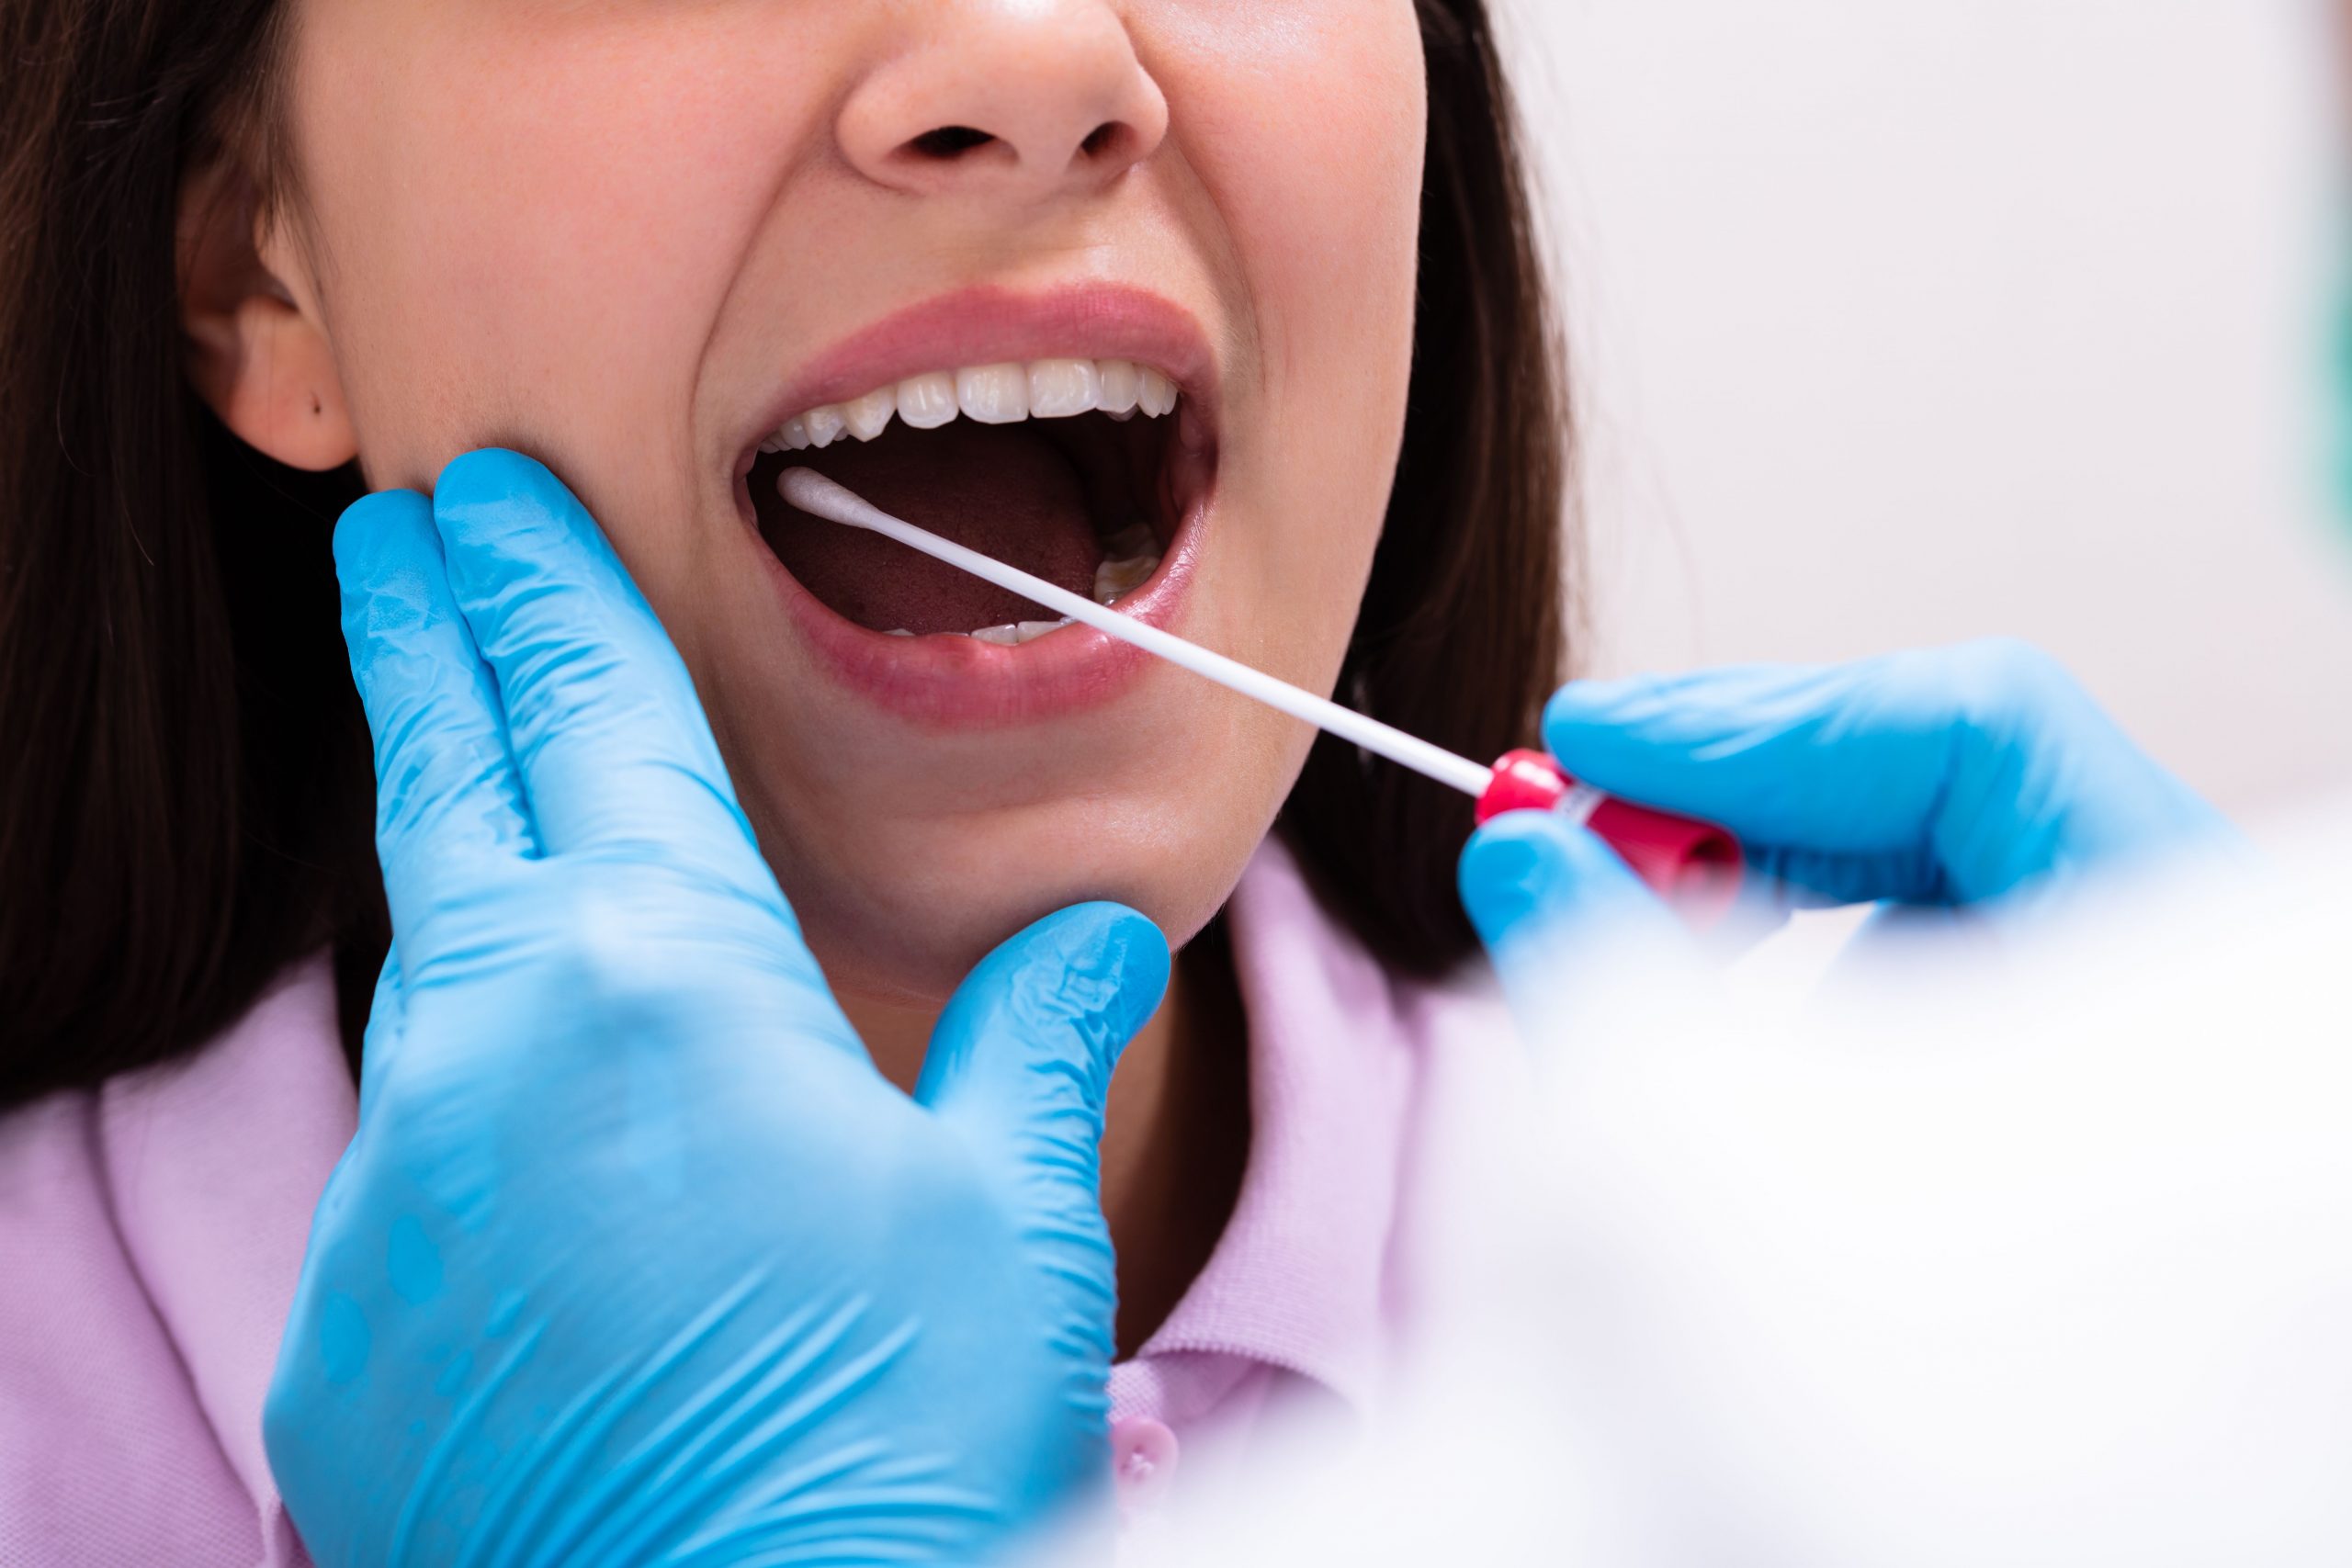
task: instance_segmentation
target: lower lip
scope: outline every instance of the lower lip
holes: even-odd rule
[[[738,505],[790,626],[818,663],[842,686],[899,717],[934,729],[964,731],[1005,728],[1071,715],[1108,704],[1131,688],[1156,660],[1142,649],[1086,625],[1069,625],[1026,644],[1007,647],[948,634],[900,638],[867,629],[833,612],[794,578],[763,538],[746,484],[738,481]],[[1192,499],[1158,570],[1140,587],[1117,602],[1118,611],[1140,622],[1173,631],[1193,576],[1213,491]]]

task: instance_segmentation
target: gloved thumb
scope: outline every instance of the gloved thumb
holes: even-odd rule
[[[1516,811],[1498,816],[1473,834],[1458,864],[1458,888],[1523,1030],[1547,1035],[1556,1031],[1568,1002],[1605,983],[1616,960],[1633,952],[1687,960],[1685,936],[1666,906],[1644,886],[1624,862],[1591,830],[1540,811]]]
[[[1074,906],[1037,921],[996,948],[959,987],[935,1028],[914,1098],[1005,1161],[1019,1193],[1024,1228],[1058,1273],[1102,1292],[1102,1332],[1109,1334],[1110,1251],[1100,1207],[1098,1154],[1109,1080],[1125,1044],[1158,1009],[1170,977],[1170,957],[1165,937],[1150,920],[1121,905],[1101,902]]]

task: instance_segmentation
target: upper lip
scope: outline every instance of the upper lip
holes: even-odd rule
[[[749,473],[760,445],[789,418],[820,404],[844,400],[912,376],[962,367],[1058,357],[1124,358],[1156,368],[1170,377],[1198,416],[1213,429],[1216,393],[1214,361],[1206,337],[1193,314],[1162,296],[1129,286],[1094,284],[1029,294],[997,286],[972,287],[933,298],[861,328],[817,354],[791,376],[740,441],[736,477]]]

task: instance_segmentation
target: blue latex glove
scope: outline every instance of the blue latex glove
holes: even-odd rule
[[[2086,870],[2229,832],[2213,810],[2142,753],[2052,659],[2018,642],[1993,640],[1825,667],[1750,667],[1673,677],[1571,684],[1555,694],[1544,715],[1544,742],[1571,774],[1634,802],[1721,823],[1743,841],[1756,879],[1795,902],[1972,906],[2065,883]],[[1472,918],[1511,983],[1584,932],[1634,924],[1663,931],[1662,912],[1615,855],[1592,834],[1542,813],[1511,813],[1493,820],[1472,838],[1460,866],[1460,887]]]
[[[368,1028],[356,1137],[323,1193],[266,1412],[266,1450],[297,1527],[319,1562],[590,1564],[973,1562],[1107,1482],[1106,1388],[1114,1309],[1113,1258],[1098,1204],[1096,1147],[1114,1060],[1161,997],[1170,962],[1161,934],[1135,912],[1099,903],[1063,911],[1008,941],[967,980],[941,1021],[913,1100],[881,1078],[830,993],[741,811],[682,661],[585,510],[537,462],[490,450],[451,463],[432,498],[390,491],[355,505],[335,532],[346,637],[378,750],[379,846],[396,938]]]

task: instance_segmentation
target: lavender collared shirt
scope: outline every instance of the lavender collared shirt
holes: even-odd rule
[[[0,1568],[76,1568],[82,1564],[280,1565],[307,1562],[269,1474],[261,1439],[261,1407],[318,1193],[355,1129],[356,1096],[337,1044],[332,983],[322,963],[293,970],[237,1024],[196,1056],[48,1099],[0,1119]],[[1189,1466],[1204,1446],[1230,1463],[1271,1408],[1317,1400],[1351,1422],[1375,1410],[1388,1352],[1413,1294],[1415,1201],[1433,1165],[1429,1112],[1464,1084],[1512,1071],[1514,1045],[1490,987],[1475,976],[1453,987],[1410,984],[1387,974],[1317,907],[1288,853],[1270,840],[1247,870],[1227,914],[1248,1030],[1253,1140],[1235,1213],[1205,1268],[1143,1351],[1112,1371],[1114,1457],[1124,1489],[1166,1508],[1196,1479]]]

